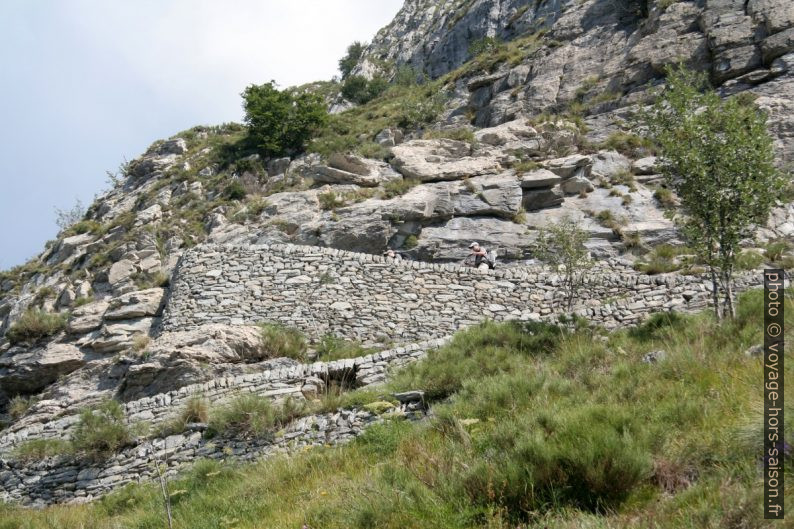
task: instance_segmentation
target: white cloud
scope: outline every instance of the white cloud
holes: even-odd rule
[[[68,208],[77,196],[87,203],[104,184],[104,170],[116,167],[123,158],[137,155],[151,142],[197,124],[209,124],[241,119],[240,92],[249,84],[275,80],[283,87],[335,76],[338,60],[352,40],[370,40],[378,29],[388,23],[402,4],[402,0],[136,0],[1,0],[0,5],[0,57],[5,83],[0,84],[0,102],[5,123],[0,129],[0,226],[18,228],[0,230],[0,270],[21,262],[42,249],[44,241],[55,234],[53,207]]]

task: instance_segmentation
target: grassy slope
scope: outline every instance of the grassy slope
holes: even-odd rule
[[[563,337],[546,327],[486,324],[458,334],[451,344],[395,376],[390,389],[426,388],[434,403],[435,418],[422,425],[393,421],[370,429],[363,437],[347,447],[318,449],[300,455],[245,466],[200,461],[186,478],[172,484],[176,527],[193,529],[225,527],[298,528],[305,522],[312,528],[489,527],[772,527],[760,514],[762,488],[758,459],[761,437],[761,360],[746,357],[743,350],[761,340],[761,293],[753,292],[742,300],[738,322],[719,326],[706,314],[683,318],[661,318],[637,331],[607,334],[584,330]],[[113,528],[118,527],[163,528],[162,502],[154,486],[132,486],[89,506],[63,506],[32,512],[10,507],[0,509],[0,528],[69,527]],[[653,366],[640,362],[644,353],[661,347],[668,352],[667,359]],[[788,329],[794,329],[794,304],[788,303]],[[794,496],[788,482],[789,505]],[[794,376],[789,362],[788,380]]]

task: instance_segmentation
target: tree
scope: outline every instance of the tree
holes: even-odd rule
[[[682,67],[668,67],[666,87],[645,117],[652,138],[658,145],[662,155],[662,171],[681,200],[684,216],[678,220],[682,232],[699,257],[708,266],[711,277],[713,302],[717,319],[736,316],[733,298],[733,274],[741,240],[752,236],[755,228],[765,223],[775,200],[784,188],[784,178],[775,168],[772,141],[766,129],[766,116],[746,94],[723,99],[708,87],[705,75],[689,71]]]
[[[328,115],[326,105],[321,96],[307,92],[300,93],[290,90],[281,91],[276,88],[275,81],[260,85],[249,85],[241,95],[244,99],[245,121],[248,127],[249,141],[266,156],[277,156],[287,154],[301,150],[314,133],[327,123]]]
[[[570,312],[579,289],[583,284],[586,273],[594,264],[585,245],[589,235],[580,228],[576,221],[566,216],[556,223],[541,229],[536,243],[538,257],[555,267],[563,269],[564,284],[566,289],[566,308]]]
[[[358,41],[356,41],[348,46],[346,55],[341,59],[339,61],[339,69],[342,75],[342,79],[345,79],[349,76],[353,69],[358,63],[362,55],[366,45]]]
[[[388,87],[388,83],[384,78],[377,76],[370,80],[362,76],[355,75],[347,78],[343,85],[341,92],[343,96],[350,101],[359,104],[364,104],[381,95]]]

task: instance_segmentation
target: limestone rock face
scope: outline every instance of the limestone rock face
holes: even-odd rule
[[[0,389],[10,395],[21,393],[31,393],[41,390],[61,376],[70,373],[86,364],[86,355],[74,345],[54,343],[46,346],[27,351],[21,351],[17,348],[13,348],[0,357]]]
[[[394,156],[392,163],[396,170],[408,178],[413,178],[424,181],[453,180],[485,174],[499,172],[501,167],[497,159],[491,156],[472,156],[470,145],[460,141],[445,139],[438,140],[413,140],[392,148]]]
[[[76,334],[84,334],[97,329],[101,326],[104,315],[109,305],[107,301],[98,301],[79,307],[72,311],[66,326],[67,333]]]
[[[154,288],[126,294],[112,300],[107,311],[103,317],[107,320],[118,320],[131,319],[149,316],[155,316],[161,313],[165,300],[165,290],[161,288]]]

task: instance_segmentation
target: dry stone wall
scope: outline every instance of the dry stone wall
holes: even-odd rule
[[[514,268],[482,272],[456,265],[394,260],[380,256],[316,247],[273,244],[256,246],[202,246],[187,252],[178,266],[162,322],[163,330],[184,330],[208,323],[249,324],[267,321],[293,326],[316,338],[328,332],[369,343],[384,341],[407,343],[450,335],[459,329],[483,320],[536,319],[551,317],[563,304],[564,292],[559,274],[539,268]],[[608,328],[635,323],[651,312],[666,310],[690,310],[702,308],[708,302],[710,285],[705,277],[680,275],[648,276],[624,267],[612,267],[589,274],[577,302],[577,312]],[[761,273],[751,273],[737,279],[737,292],[760,284]]]

